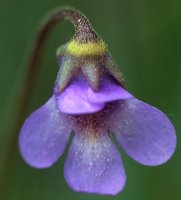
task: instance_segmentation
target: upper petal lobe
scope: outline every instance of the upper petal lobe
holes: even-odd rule
[[[103,109],[105,105],[106,102],[109,102],[118,100],[127,99],[132,97],[132,95],[125,90],[114,81],[111,77],[105,76],[100,83],[100,87],[98,92],[95,92],[89,85],[87,81],[82,78],[79,77],[73,81],[71,83],[58,97],[58,106],[60,110],[61,111],[65,113],[74,114],[79,114],[94,113],[99,111]]]

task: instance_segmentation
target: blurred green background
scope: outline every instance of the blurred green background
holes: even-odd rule
[[[79,200],[107,200],[111,199],[138,200],[158,200],[162,199],[167,200],[181,200],[181,148],[180,143],[181,121],[181,55],[181,0],[175,0],[171,1],[165,0],[152,0],[148,1],[140,0],[115,0],[109,1],[93,0],[89,1],[83,0],[33,0],[29,1],[15,0],[0,0],[0,112],[0,169],[3,173],[0,178],[2,185],[0,185],[0,200],[68,200],[72,199]],[[132,92],[136,97],[153,105],[159,108],[166,113],[173,123],[177,131],[178,143],[176,151],[171,160],[162,166],[152,168],[143,166],[138,164],[132,160],[122,151],[121,152],[126,170],[127,174],[127,183],[125,189],[116,196],[102,196],[78,193],[72,191],[65,182],[63,176],[63,165],[65,156],[58,161],[53,167],[45,170],[40,170],[34,169],[25,164],[19,154],[17,143],[17,133],[10,132],[13,121],[19,113],[15,113],[17,96],[21,87],[26,68],[27,59],[31,46],[39,21],[48,11],[57,6],[68,5],[77,7],[85,13],[98,33],[109,44],[109,49],[124,75],[126,80],[128,90]],[[66,21],[58,24],[48,38],[41,63],[41,69],[39,74],[37,83],[30,101],[30,105],[27,105],[27,110],[24,114],[23,119],[47,100],[52,92],[54,82],[58,68],[55,53],[57,47],[70,39],[74,32],[72,25]],[[16,145],[10,144],[14,134]]]

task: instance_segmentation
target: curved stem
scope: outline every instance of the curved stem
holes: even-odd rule
[[[12,125],[8,131],[10,132],[8,142],[6,146],[5,158],[3,162],[1,178],[0,179],[0,188],[2,189],[1,194],[2,196],[2,191],[5,195],[7,193],[6,189],[9,184],[9,179],[11,176],[11,170],[13,166],[13,161],[17,143],[18,133],[23,120],[25,111],[28,106],[29,102],[36,80],[39,69],[39,65],[38,64],[41,57],[43,47],[47,37],[50,32],[55,24],[59,21],[65,19],[70,20],[74,24],[75,28],[75,34],[74,38],[79,42],[85,42],[95,40],[99,37],[97,35],[89,23],[86,17],[80,12],[72,8],[59,8],[50,13],[46,18],[44,18],[43,22],[35,39],[35,41],[29,61],[27,65],[27,69],[22,87],[18,97],[15,111],[11,115],[15,117],[12,120]]]

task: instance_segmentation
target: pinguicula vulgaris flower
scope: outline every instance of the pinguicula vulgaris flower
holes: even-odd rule
[[[59,66],[59,70],[53,93],[49,100],[42,106],[28,117],[22,127],[19,138],[19,144],[21,155],[26,162],[33,167],[38,168],[46,168],[52,166],[60,157],[63,153],[72,133],[73,135],[68,152],[64,167],[64,177],[68,184],[73,190],[90,193],[105,194],[115,195],[123,189],[126,181],[126,176],[124,167],[118,150],[109,135],[113,135],[117,141],[127,154],[136,161],[144,165],[153,166],[159,165],[167,161],[172,155],[175,149],[176,143],[176,137],[174,128],[168,118],[159,110],[137,99],[125,89],[125,84],[121,74],[113,61],[106,45],[93,29],[84,15],[78,11],[66,8],[58,12],[58,15],[65,19],[69,19],[75,25],[76,33],[74,37],[65,45],[60,47],[57,52]]]

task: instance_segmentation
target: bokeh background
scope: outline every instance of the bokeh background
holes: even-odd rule
[[[0,0],[0,168],[1,172],[0,179],[0,200],[69,200],[73,199],[78,200],[114,200],[118,199],[131,200],[158,200],[162,199],[167,200],[181,200],[181,148],[180,144],[181,122],[181,17],[181,0],[136,0],[103,0],[75,0],[33,0],[29,1],[25,0]],[[77,7],[85,13],[97,31],[109,45],[109,49],[124,75],[126,80],[128,90],[132,92],[136,97],[153,105],[159,108],[166,113],[173,123],[177,131],[178,143],[176,151],[173,157],[164,165],[156,167],[146,167],[138,164],[132,160],[122,151],[121,152],[126,170],[127,174],[127,183],[125,189],[116,196],[102,196],[78,193],[71,190],[64,181],[63,170],[64,156],[51,168],[43,170],[34,169],[25,164],[21,158],[18,150],[17,139],[18,134],[17,130],[12,132],[16,117],[18,117],[17,106],[17,99],[22,85],[29,53],[32,46],[32,42],[35,35],[39,21],[48,11],[57,6],[70,5]],[[20,120],[20,123],[34,110],[46,101],[52,93],[54,82],[58,68],[55,53],[57,47],[70,39],[74,32],[73,26],[68,22],[64,22],[58,24],[53,30],[48,39],[45,47],[37,82],[32,94],[28,105]]]

